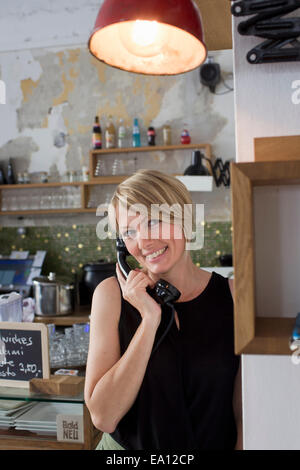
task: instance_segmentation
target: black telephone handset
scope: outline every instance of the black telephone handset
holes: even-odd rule
[[[167,304],[175,301],[179,298],[181,294],[179,290],[169,283],[163,279],[159,279],[153,288],[147,287],[147,291],[158,303],[163,304]],[[122,272],[125,278],[127,278],[131,269],[126,262],[126,258],[129,254],[129,253],[123,240],[117,237],[117,257],[121,272]]]
[[[155,346],[152,351],[151,355],[154,353],[168,332],[171,326],[174,319],[175,311],[173,304],[180,296],[181,294],[179,290],[171,284],[166,281],[162,279],[159,279],[153,288],[147,287],[146,289],[150,296],[161,305],[167,305],[172,309],[171,318],[161,337],[159,339],[159,334]],[[117,238],[116,242],[117,252],[117,260],[121,271],[125,278],[127,278],[131,269],[127,263],[126,258],[129,254],[129,253],[124,242],[121,238]],[[165,327],[163,320],[159,327],[158,334]]]

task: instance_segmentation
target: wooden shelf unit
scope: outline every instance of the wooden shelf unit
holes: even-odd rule
[[[9,215],[7,216],[17,215],[15,216],[36,215],[69,214],[96,213],[96,208],[88,208],[88,203],[90,196],[90,187],[98,185],[117,185],[126,179],[129,175],[111,175],[96,177],[94,175],[96,164],[96,159],[101,156],[116,154],[136,153],[162,151],[187,150],[196,149],[200,149],[204,151],[207,158],[211,159],[211,145],[206,143],[200,144],[175,145],[165,146],[156,146],[138,147],[91,150],[89,161],[90,180],[86,182],[81,181],[75,182],[61,182],[39,183],[4,185],[0,185],[0,209],[3,190],[41,189],[65,187],[79,187],[81,192],[81,206],[77,208],[45,209],[20,210],[14,211],[9,210],[5,211],[0,210],[0,216]],[[177,177],[177,174],[172,175]]]
[[[157,146],[158,145],[152,146],[131,147],[125,148],[105,148],[97,150],[94,149],[90,151],[90,154],[110,154],[140,152],[159,151],[163,151],[193,149],[204,149],[209,155],[207,156],[209,159],[210,155],[211,148],[210,144],[204,143],[192,143],[190,144],[167,145]]]
[[[72,314],[63,316],[35,316],[35,322],[39,323],[50,324],[54,324],[58,326],[71,326],[74,324],[82,323],[86,323],[90,321],[89,317],[91,308],[88,304],[87,306],[79,306]]]
[[[40,189],[67,187],[79,187],[81,192],[81,207],[77,208],[35,209],[21,210],[13,211],[9,210],[5,211],[0,211],[0,215],[39,215],[62,214],[92,213],[96,213],[96,208],[87,208],[89,195],[88,188],[93,185],[104,184],[117,184],[122,181],[122,179],[113,177],[112,181],[106,179],[102,181],[92,182],[93,181],[83,182],[62,182],[44,183],[40,183],[5,185],[0,185],[0,203],[2,199],[2,191],[5,190]]]
[[[101,156],[109,155],[114,154],[135,153],[139,153],[161,151],[165,152],[169,151],[182,150],[188,150],[199,149],[204,151],[207,158],[211,159],[211,145],[206,143],[198,143],[194,144],[177,145],[161,146],[152,146],[138,147],[120,148],[93,150],[90,151],[90,158],[89,162],[90,180],[92,182],[101,182],[105,179],[108,184],[112,184],[113,178],[122,178],[122,180],[128,177],[128,175],[118,177],[108,176],[96,177],[94,176],[97,160]],[[208,167],[209,171],[212,170]]]
[[[291,185],[297,185],[300,189],[300,160],[284,161],[275,161],[236,163],[231,164],[233,232],[234,288],[234,314],[235,354],[266,354],[291,355],[292,352],[289,347],[289,341],[296,318],[297,310],[281,306],[280,290],[284,289],[281,284],[272,286],[271,295],[275,296],[274,315],[262,316],[269,307],[267,298],[266,281],[270,278],[267,273],[278,272],[278,252],[283,249],[282,244],[276,247],[277,252],[271,251],[270,262],[265,273],[256,270],[257,261],[256,256],[257,242],[255,238],[261,229],[261,223],[255,226],[254,199],[254,188],[259,187],[268,187],[272,186],[285,188]],[[274,209],[273,214],[279,218],[279,230],[284,230],[286,226],[277,215],[278,207],[274,206],[276,200],[269,198]],[[266,295],[260,302],[260,316],[257,312],[258,288]],[[278,312],[288,308],[292,315],[295,311],[295,317],[279,315]],[[268,236],[261,235],[265,249],[270,242]],[[258,273],[265,284],[258,286],[256,277]],[[265,213],[263,224],[266,231],[267,214]],[[262,249],[261,240],[259,249]],[[293,295],[297,295],[298,291]]]

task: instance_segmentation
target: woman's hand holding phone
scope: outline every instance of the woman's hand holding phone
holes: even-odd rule
[[[137,269],[131,270],[126,280],[125,279],[117,263],[116,266],[116,273],[123,294],[123,298],[136,308],[140,313],[143,319],[149,321],[157,323],[157,327],[159,326],[161,319],[161,307],[149,294],[146,290],[147,287],[153,288],[155,284],[142,270]]]

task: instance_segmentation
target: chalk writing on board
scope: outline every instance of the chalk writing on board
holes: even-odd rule
[[[27,381],[33,378],[39,378],[43,377],[42,355],[41,331],[11,330],[0,329],[0,378],[11,380],[23,380]]]

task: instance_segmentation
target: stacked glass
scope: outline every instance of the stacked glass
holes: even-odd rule
[[[57,368],[64,367],[66,363],[66,350],[65,346],[64,335],[56,331],[56,327],[54,323],[47,325],[48,329],[49,345],[50,368]]]
[[[77,367],[85,365],[87,359],[89,344],[89,330],[90,326],[89,323],[84,323],[80,324],[75,324],[71,327],[65,328],[64,333],[58,332],[54,324],[48,324],[49,342],[50,366],[52,368]]]

